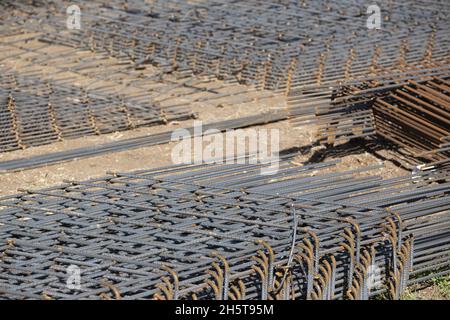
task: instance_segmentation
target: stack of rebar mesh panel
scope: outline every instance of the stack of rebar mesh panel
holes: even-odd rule
[[[39,34],[23,35],[11,25],[1,26],[5,36],[2,42],[0,89],[0,152],[40,145],[68,139],[111,132],[187,119],[194,116],[190,108],[176,101],[176,97],[185,96],[205,89],[198,87],[199,81],[193,79],[181,80],[178,84],[162,78],[159,71],[148,72],[144,75],[127,63],[116,61],[105,55],[95,55],[86,51],[54,46],[36,40]],[[170,92],[179,85],[181,90]]]
[[[443,173],[430,172],[384,180],[370,172],[378,166],[337,173],[333,172],[334,162],[299,166],[286,157],[279,162],[279,170],[273,175],[262,175],[260,170],[268,165],[246,164],[213,164],[174,166],[131,173],[114,173],[107,177],[83,182],[68,182],[62,186],[35,191],[29,191],[0,199],[0,299],[56,299],[242,299],[365,299],[386,293],[398,299],[407,285],[450,273],[450,182],[442,183]],[[73,282],[74,270],[81,282]]]
[[[0,151],[6,151],[40,145],[72,138],[106,133],[133,128],[138,121],[142,125],[149,125],[173,119],[186,119],[190,116],[188,112],[172,115],[168,114],[168,118],[159,106],[143,105],[129,99],[108,95],[96,94],[95,90],[87,92],[81,87],[71,85],[72,79],[64,82],[56,82],[44,80],[37,77],[23,77],[19,74],[9,73],[0,76],[0,88],[1,110],[5,119],[1,125],[2,131],[0,146]]]
[[[425,65],[408,65],[404,68],[395,68],[383,74],[368,78],[364,81],[355,80],[334,88],[311,90],[306,89],[293,91],[288,98],[288,103],[295,127],[313,123],[317,126],[316,143],[332,146],[354,139],[366,138],[385,143],[386,140],[379,140],[380,137],[392,142],[392,147],[386,148],[401,154],[404,167],[412,168],[418,165],[422,168],[446,167],[449,163],[448,140],[450,125],[448,79],[450,75],[449,63],[429,63]]]
[[[132,61],[135,67],[142,68],[149,64],[157,65],[164,75],[174,70],[188,76],[191,72],[236,81],[255,84],[258,88],[278,89],[287,94],[294,105],[292,116],[305,115],[319,116],[315,121],[320,123],[319,141],[330,144],[350,138],[373,136],[374,130],[372,111],[367,108],[371,93],[396,86],[409,74],[412,79],[420,78],[420,73],[439,74],[448,60],[448,20],[443,18],[448,10],[447,2],[438,2],[425,6],[415,1],[405,3],[393,3],[382,7],[383,19],[381,30],[367,30],[366,2],[332,4],[327,1],[306,1],[290,3],[280,2],[209,1],[205,3],[170,1],[153,1],[149,3],[139,1],[84,2],[52,1],[45,7],[6,0],[2,5],[18,14],[4,20],[12,32],[25,33],[40,31],[33,39],[42,42],[87,49],[102,57],[114,56],[120,61]],[[66,7],[77,3],[82,11],[80,30],[68,30],[64,27],[67,20]],[[71,71],[79,71],[87,68],[91,74],[100,70],[83,61]],[[13,43],[27,57],[31,50],[26,45]],[[32,60],[53,61],[47,53]],[[67,54],[63,52],[55,58],[64,60]],[[379,85],[388,78],[388,85]],[[68,70],[62,67],[59,72]]]
[[[254,84],[261,88],[281,90],[288,93],[293,88],[313,88],[323,85],[329,86],[368,75],[375,70],[381,70],[403,63],[414,63],[431,60],[438,60],[447,55],[449,42],[447,14],[450,8],[447,1],[438,1],[425,5],[420,1],[394,2],[380,5],[382,15],[381,30],[370,30],[367,26],[367,2],[362,0],[333,2],[327,1],[228,1],[220,0],[195,2],[185,2],[173,0],[137,1],[103,1],[93,2],[60,0],[43,8],[5,0],[3,5],[24,13],[31,12],[19,25],[28,28],[45,31],[44,41],[89,49],[133,60],[137,65],[151,63],[167,69],[183,70]],[[66,8],[74,4],[78,4],[81,11],[80,29],[69,30],[65,27],[67,19]],[[33,21],[39,21],[40,26],[33,25]]]
[[[0,56],[3,75],[1,79],[2,120],[0,124],[2,135],[0,152],[93,134],[99,134],[186,119],[195,116],[192,104],[215,103],[220,99],[227,99],[227,103],[234,104],[253,102],[257,88],[249,86],[244,87],[219,81],[212,77],[193,77],[191,72],[160,67],[154,68],[148,65],[138,65],[119,55],[117,59],[111,57],[108,52],[97,52],[49,43],[47,38],[40,28],[47,27],[45,18],[52,9],[45,6],[33,6],[29,3],[19,3],[9,6],[5,1],[1,28],[4,40],[0,45],[3,51]],[[30,27],[27,12],[31,14],[40,13],[38,26]],[[258,101],[275,96],[270,92],[258,92]],[[14,6],[18,6],[20,10],[12,11]]]
[[[421,83],[411,80],[408,84],[394,90],[384,97],[376,99],[373,105],[376,132],[384,138],[393,142],[414,157],[430,164],[427,166],[450,166],[450,83],[448,78],[437,78]]]
[[[151,68],[140,69],[129,63],[112,59],[109,56],[68,47],[54,46],[38,41],[39,34],[34,34],[15,37],[12,27],[1,45],[4,50],[1,56],[3,74],[0,78],[0,93],[2,104],[0,108],[2,114],[0,144],[0,151],[6,151],[94,134],[100,134],[187,119],[195,116],[191,105],[195,103],[216,103],[214,100],[227,98],[230,104],[252,102],[254,98],[251,94],[255,92],[256,88],[247,87],[243,88],[208,78],[201,79],[179,72],[168,74],[163,70]],[[260,100],[271,98],[273,93],[262,93],[257,95]]]
[[[409,65],[404,69],[393,68],[384,73],[369,77],[362,81],[361,79],[350,81],[342,85],[328,88],[320,87],[313,89],[299,89],[291,92],[287,100],[294,127],[308,124],[315,124],[317,128],[317,142],[331,145],[357,138],[374,136],[376,132],[372,108],[375,101],[388,95],[392,92],[411,82],[423,83],[431,79],[448,77],[450,73],[450,65],[446,63],[430,63],[425,66],[419,66]]]
[[[117,131],[158,124],[165,124],[171,121],[195,118],[196,114],[191,110],[194,104],[208,103],[216,106],[219,99],[226,99],[227,103],[236,104],[253,102],[255,98],[255,89],[249,88],[244,89],[215,81],[194,79],[180,79],[178,83],[174,80],[135,79],[124,75],[124,81],[111,78],[104,82],[102,73],[93,78],[82,78],[85,74],[73,72],[52,73],[52,80],[39,72],[28,71],[23,70],[19,73],[9,70],[0,77],[0,96],[1,100],[0,111],[2,120],[0,124],[0,151],[7,151],[50,143],[57,141],[91,135],[97,135]],[[270,93],[257,93],[257,99],[261,102],[274,96]],[[263,123],[267,121],[264,113],[259,115],[249,123]],[[235,121],[237,126],[239,122],[245,127],[247,118],[240,118]],[[279,119],[287,119],[287,114]],[[142,141],[149,137],[141,137]]]

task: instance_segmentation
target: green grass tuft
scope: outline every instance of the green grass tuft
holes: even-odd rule
[[[437,278],[433,278],[431,281],[434,286],[436,286],[439,292],[443,299],[450,299],[450,274],[448,275]]]

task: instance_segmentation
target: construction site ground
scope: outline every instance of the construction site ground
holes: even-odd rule
[[[86,180],[104,176],[108,171],[123,172],[161,167],[173,164],[171,156],[172,149],[176,142],[157,145],[65,162],[27,170],[0,174],[0,196],[16,194],[22,189],[36,189],[54,186],[67,181],[73,181]],[[188,100],[179,99],[178,103],[186,103],[197,116],[197,118],[184,121],[171,121],[166,124],[149,127],[141,127],[131,130],[117,132],[95,136],[88,136],[10,152],[0,153],[0,162],[40,155],[83,147],[100,145],[106,143],[168,131],[191,126],[197,121],[201,121],[205,124],[254,115],[276,109],[286,108],[286,101],[283,95],[267,98],[267,93],[257,93],[253,92],[248,94],[249,102],[234,102],[231,96],[221,99],[190,104]],[[306,162],[315,162],[339,159],[341,163],[329,170],[341,171],[374,165],[383,164],[385,167],[369,172],[385,178],[398,177],[408,172],[392,162],[370,153],[362,147],[357,145],[353,148],[340,147],[339,152],[327,152],[321,147],[313,146],[315,125],[295,127],[289,119],[251,128],[279,129],[280,143],[280,152],[285,153],[296,153],[294,160],[299,166]],[[410,288],[404,299],[450,299],[450,282],[448,276],[441,279],[435,279],[418,288]],[[245,86],[234,85],[235,89],[239,91],[245,90]],[[19,61],[14,67],[20,67]],[[197,98],[202,96],[198,93]]]

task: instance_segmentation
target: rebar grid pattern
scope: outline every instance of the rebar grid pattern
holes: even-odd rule
[[[417,158],[424,158],[430,162],[439,161],[447,159],[450,160],[450,84],[449,79],[436,78],[422,84],[412,81],[391,93],[385,97],[376,99],[373,108],[376,130],[378,134],[400,146]]]
[[[350,84],[327,90],[298,90],[291,93],[288,99],[288,103],[293,124],[299,126],[312,123],[317,124],[316,143],[328,145],[334,145],[354,139],[365,138],[373,138],[378,135],[394,143],[397,147],[397,151],[408,158],[417,165],[425,162],[448,166],[449,156],[448,140],[450,123],[449,104],[449,94],[448,79],[450,72],[448,63],[443,65],[438,64],[406,71],[393,73],[372,78],[365,82]]]
[[[1,86],[0,91],[0,113],[4,120],[1,126],[2,132],[0,143],[0,151],[7,151],[50,143],[67,139],[91,135],[97,135],[134,128],[139,126],[166,123],[167,121],[187,119],[191,117],[188,109],[166,110],[157,105],[151,105],[151,102],[137,101],[112,95],[98,94],[94,90],[87,92],[81,88],[70,84],[71,80],[65,83],[48,81],[33,77],[23,77],[13,73],[0,75]]]
[[[260,175],[261,165],[237,164],[177,166],[133,173],[116,173],[108,177],[84,182],[69,182],[64,186],[37,191],[27,191],[19,195],[0,199],[0,298],[90,299],[328,299],[363,299],[387,291],[395,298],[399,297],[407,285],[449,272],[450,237],[450,191],[449,172],[432,172],[386,180],[370,175],[371,167],[339,173],[330,172],[335,162],[301,166],[293,165],[288,158],[281,161],[278,175],[268,177]],[[68,265],[81,267],[81,290],[71,290],[66,287]],[[379,268],[380,287],[371,288],[369,280],[373,266]]]
[[[208,78],[194,77],[188,73],[178,72],[168,73],[164,70],[150,67],[137,68],[134,64],[117,60],[105,55],[66,47],[43,44],[36,39],[36,35],[15,38],[11,36],[0,45],[5,49],[1,56],[4,72],[0,79],[1,116],[3,120],[0,124],[0,151],[6,151],[89,135],[106,133],[183,120],[195,117],[194,109],[201,105],[216,105],[225,99],[230,104],[253,103],[256,95],[260,102],[272,98],[274,94],[267,92],[256,92],[256,88],[245,87]]]
[[[116,1],[110,2],[54,1],[54,12],[50,15],[47,6],[43,13],[37,8],[8,1],[4,3],[23,12],[32,11],[31,17],[47,24],[46,41],[79,47],[82,46],[96,52],[105,52],[114,56],[126,56],[137,63],[147,62],[166,68],[186,70],[254,84],[261,88],[276,89],[288,92],[293,88],[304,88],[335,84],[367,76],[375,70],[382,70],[399,64],[418,63],[448,57],[448,18],[449,7],[447,1],[437,1],[424,5],[418,1],[381,3],[383,21],[381,30],[367,30],[367,1],[341,1],[337,3],[326,1],[206,1],[168,1],[156,0],[150,2],[138,1],[130,2]],[[66,21],[65,8],[71,4],[79,4],[82,11],[82,29],[66,31],[63,27]],[[29,16],[27,21],[18,21],[19,25],[33,24]]]

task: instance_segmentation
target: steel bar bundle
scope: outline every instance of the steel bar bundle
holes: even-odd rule
[[[5,49],[2,55],[2,69],[3,73],[0,77],[0,112],[1,116],[0,129],[0,151],[7,151],[90,135],[99,134],[164,123],[171,121],[192,118],[193,114],[189,107],[173,101],[175,97],[171,97],[167,92],[177,87],[169,81],[163,82],[158,74],[153,74],[143,77],[126,63],[114,63],[110,58],[68,48],[50,51],[47,44],[33,43],[34,37],[12,41],[5,41],[1,44]],[[185,96],[197,91],[203,91],[203,88],[197,88],[195,81],[182,81],[177,85],[183,88],[175,92],[176,97]],[[8,67],[20,62],[20,68]]]
[[[409,68],[408,71],[395,72],[371,78],[362,83],[349,84],[332,89],[312,91],[295,91],[287,98],[294,125],[299,126],[312,123],[317,125],[316,142],[322,144],[332,145],[353,139],[368,138],[372,139],[380,136],[396,145],[396,149],[411,160],[416,165],[424,163],[434,163],[440,166],[447,166],[449,161],[449,151],[448,140],[450,124],[448,81],[448,77],[450,73],[449,64],[443,65],[433,65],[426,68]]]
[[[384,97],[376,99],[373,105],[376,132],[384,138],[393,142],[416,158],[423,159],[427,162],[439,162],[443,160],[450,160],[450,83],[448,78],[435,78],[422,84],[412,81]]]
[[[168,143],[172,141],[172,129],[164,132],[116,141],[103,144],[50,153],[29,157],[0,162],[0,173],[18,171],[28,169],[41,167],[58,163],[97,156],[110,153]],[[202,124],[202,135],[207,134],[209,129],[223,131],[236,129],[265,124],[288,119],[289,115],[286,111],[280,110],[234,119],[204,124]],[[196,137],[195,126],[184,128],[189,133],[191,137]]]
[[[0,151],[7,151],[95,134],[100,134],[187,119],[195,116],[191,106],[196,103],[217,103],[213,100],[227,98],[227,103],[235,104],[252,102],[254,98],[251,94],[256,88],[247,87],[243,89],[230,83],[225,83],[206,78],[201,79],[181,72],[173,72],[169,75],[163,70],[152,70],[137,68],[132,64],[115,60],[106,55],[96,54],[86,51],[43,44],[33,36],[5,41],[0,45],[6,49],[1,58],[4,73],[0,78],[1,117],[0,128]],[[259,101],[273,96],[273,94],[262,93],[258,95]],[[12,67],[19,63],[21,68]]]
[[[398,299],[407,285],[424,281],[433,277],[450,273],[450,183],[441,181],[450,172],[430,172],[384,180],[369,173],[378,166],[337,173],[331,172],[336,162],[298,166],[288,157],[279,161],[279,170],[274,176],[261,175],[261,169],[268,166],[250,163],[208,164],[174,166],[131,173],[114,173],[108,177],[82,182],[68,182],[62,186],[35,191],[26,190],[19,195],[0,198],[0,298],[9,299],[243,299],[366,299],[384,293]],[[78,270],[79,287],[71,287],[71,270]]]
[[[294,125],[299,126],[310,123],[315,123],[318,127],[317,142],[333,144],[340,141],[374,135],[375,131],[372,109],[373,102],[378,98],[388,95],[391,91],[401,87],[411,81],[423,82],[436,77],[444,77],[450,74],[449,64],[431,64],[420,68],[411,64],[404,70],[392,69],[376,76],[367,77],[364,81],[352,81],[340,86],[328,88],[320,87],[313,89],[293,90],[288,97],[288,104],[293,120]]]
[[[108,133],[133,128],[139,125],[148,125],[167,122],[167,121],[188,119],[191,115],[187,109],[165,110],[157,105],[151,105],[151,102],[144,105],[135,100],[108,95],[100,94],[94,90],[87,92],[81,88],[64,83],[48,81],[33,77],[22,77],[13,73],[0,75],[0,112],[3,120],[0,124],[2,133],[0,137],[0,152],[40,145],[67,139],[91,135]]]
[[[450,9],[446,1],[436,1],[425,6],[419,1],[398,2],[382,5],[383,18],[381,30],[369,30],[367,26],[367,1],[341,1],[334,3],[327,1],[225,1],[221,0],[194,2],[156,0],[151,2],[97,1],[87,3],[83,1],[53,1],[55,11],[49,14],[49,4],[44,11],[38,7],[6,0],[4,5],[24,15],[23,21],[18,20],[15,26],[46,31],[42,38],[52,43],[86,48],[95,52],[103,52],[113,56],[126,57],[138,64],[149,63],[174,70],[188,70],[198,74],[206,74],[256,85],[260,88],[281,90],[288,92],[293,88],[307,88],[325,85],[329,86],[366,76],[375,70],[381,70],[403,63],[416,63],[448,57],[448,20],[446,16]],[[81,11],[81,28],[77,30],[68,30],[62,27],[68,19],[65,10],[71,4],[78,4]],[[32,21],[39,21],[39,26],[33,25]]]

